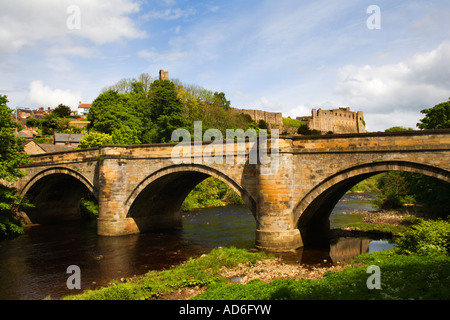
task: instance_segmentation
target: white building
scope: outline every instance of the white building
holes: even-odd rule
[[[87,115],[89,112],[90,106],[91,108],[91,104],[84,104],[80,102],[79,101],[78,111],[78,115],[83,116]]]

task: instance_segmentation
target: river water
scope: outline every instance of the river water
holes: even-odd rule
[[[250,211],[245,206],[229,206],[203,209],[184,214],[183,219],[183,229],[171,232],[133,235],[122,237],[107,237],[97,236],[95,222],[80,222],[63,225],[46,226],[42,225],[27,227],[24,235],[16,239],[0,242],[0,300],[42,299],[48,296],[59,298],[65,295],[76,293],[80,290],[68,290],[66,283],[68,277],[67,268],[71,265],[79,265],[81,272],[81,290],[93,289],[108,283],[113,279],[120,279],[142,274],[149,270],[158,270],[171,267],[192,257],[198,256],[220,246],[234,246],[238,248],[250,249],[254,247],[254,239],[255,221]],[[332,244],[331,249],[300,249],[296,254],[279,255],[288,262],[308,264],[312,265],[325,263],[332,264],[335,259],[347,258],[361,252],[369,252],[392,248],[391,244],[386,240],[344,239]],[[353,195],[345,195],[335,208],[330,218],[331,227],[360,220],[363,216],[348,213],[354,210],[373,210],[367,199],[373,195]]]

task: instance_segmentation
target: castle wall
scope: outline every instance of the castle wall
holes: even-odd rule
[[[320,131],[325,133],[331,131],[336,134],[351,133],[365,133],[366,131],[363,119],[363,112],[353,112],[348,108],[341,108],[330,110],[312,109],[312,117],[297,117],[297,119],[303,120],[307,120],[309,128]]]
[[[250,115],[252,119],[256,122],[263,120],[268,124],[270,130],[271,129],[277,129],[282,130],[283,126],[282,113],[269,112],[265,111],[257,110],[239,109],[231,108],[232,111],[237,113],[246,114]]]

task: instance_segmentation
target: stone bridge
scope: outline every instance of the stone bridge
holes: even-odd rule
[[[104,236],[117,236],[178,227],[182,226],[180,207],[185,198],[196,185],[209,176],[217,177],[235,190],[242,198],[255,217],[256,247],[271,251],[291,251],[315,240],[326,237],[329,230],[329,215],[340,198],[355,184],[375,174],[395,170],[419,173],[437,178],[450,183],[450,130],[443,130],[313,136],[283,137],[278,139],[278,155],[271,158],[279,165],[275,170],[266,170],[270,164],[252,163],[248,159],[253,150],[262,151],[257,143],[246,142],[245,151],[227,149],[216,153],[217,159],[222,156],[243,157],[246,161],[211,163],[202,158],[192,161],[194,153],[175,159],[171,155],[176,144],[135,145],[130,146],[110,145],[98,148],[31,156],[32,163],[23,168],[28,174],[14,186],[36,206],[25,210],[31,222],[41,224],[80,218],[79,205],[80,198],[86,194],[93,194],[99,201],[98,234]],[[210,144],[202,142],[196,152],[204,150]]]

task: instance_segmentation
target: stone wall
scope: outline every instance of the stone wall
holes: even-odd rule
[[[234,112],[242,114],[246,114],[250,115],[253,121],[257,122],[261,120],[263,120],[268,123],[269,129],[279,129],[280,131],[284,128],[283,127],[282,113],[270,112],[259,110],[242,109],[238,109],[232,108],[231,110]]]
[[[363,119],[363,111],[353,112],[348,108],[341,108],[329,110],[316,109],[312,109],[312,116],[306,117],[297,117],[298,120],[308,121],[309,129],[321,131],[322,133],[326,133],[330,131],[337,134],[350,133],[365,133],[366,131]]]

